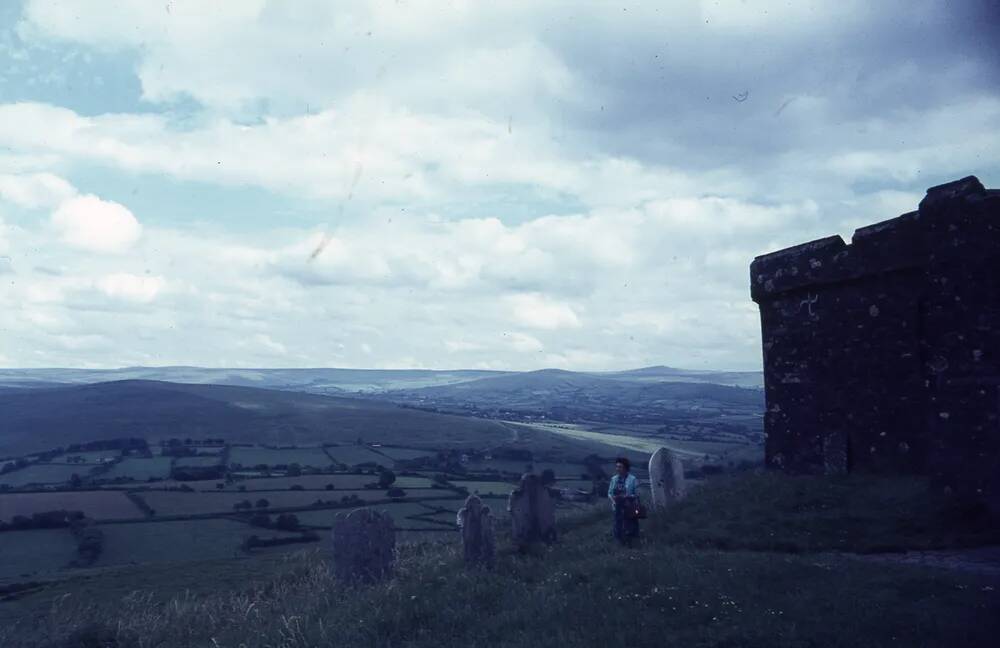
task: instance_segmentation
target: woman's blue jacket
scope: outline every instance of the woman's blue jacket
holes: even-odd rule
[[[638,480],[633,474],[629,473],[625,478],[625,496],[637,496]],[[616,487],[620,479],[620,475],[616,474],[610,480],[608,492],[608,497],[613,498]]]

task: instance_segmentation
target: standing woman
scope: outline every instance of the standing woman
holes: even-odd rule
[[[608,495],[614,512],[613,537],[623,544],[630,544],[631,540],[638,536],[638,519],[633,515],[627,514],[628,510],[634,512],[638,505],[638,480],[630,471],[630,461],[624,457],[618,457],[616,461],[616,474],[612,477],[609,486]]]

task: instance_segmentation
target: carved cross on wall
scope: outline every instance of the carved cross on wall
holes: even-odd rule
[[[808,316],[812,317],[815,315],[812,310],[812,305],[818,301],[819,294],[814,295],[808,294],[806,298],[800,301],[799,308],[799,313],[804,304],[807,308]]]

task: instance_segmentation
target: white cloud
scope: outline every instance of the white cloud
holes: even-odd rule
[[[0,254],[10,257],[0,293],[0,330],[17,345],[6,354],[21,364],[166,363],[232,365],[443,366],[507,368],[612,368],[648,364],[759,368],[759,320],[748,295],[747,266],[754,255],[885,219],[914,208],[926,186],[975,171],[987,184],[1000,167],[1000,103],[994,71],[966,43],[976,43],[968,14],[930,2],[911,10],[903,4],[742,2],[738,8],[710,2],[591,7],[567,13],[565,3],[355,3],[334,9],[321,0],[291,3],[170,1],[169,8],[140,0],[94,2],[27,0],[17,33],[28,46],[110,57],[137,75],[102,68],[120,88],[141,84],[142,112],[119,94],[69,98],[63,107],[40,102],[55,96],[21,88],[25,103],[0,104],[0,187],[7,227],[0,226]],[[164,203],[136,218],[124,206],[86,194],[149,205],[147,189]],[[236,217],[211,199],[264,199]],[[54,210],[48,231],[23,211]],[[50,245],[53,230],[70,245]],[[118,346],[94,346],[98,334]]]
[[[283,355],[287,354],[287,349],[284,344],[277,342],[267,335],[268,334],[260,333],[254,336],[254,341],[261,347],[271,353]]]
[[[65,243],[73,247],[91,251],[109,253],[123,252],[132,246],[140,237],[142,228],[135,216],[124,206],[114,202],[102,200],[94,195],[85,195],[65,200],[53,213],[51,219],[52,225]]]
[[[474,351],[480,351],[488,348],[483,345],[478,343],[461,340],[446,340],[444,343],[446,350],[450,353],[456,353]]]
[[[533,336],[518,332],[512,332],[504,335],[504,336],[511,348],[520,353],[531,353],[543,351],[544,347],[542,342]]]
[[[538,293],[526,293],[508,296],[506,300],[512,311],[512,316],[515,321],[525,326],[533,328],[551,330],[566,328],[579,328],[581,323],[575,311],[567,304],[556,301]]]
[[[31,209],[55,207],[76,194],[75,188],[63,178],[50,173],[34,173],[30,174],[0,174],[0,197],[17,205]]]
[[[10,245],[8,240],[7,233],[7,227],[4,222],[2,218],[0,218],[0,255],[5,255],[9,250]]]
[[[144,276],[125,273],[116,273],[101,278],[97,283],[98,288],[109,297],[139,303],[151,303],[161,291],[166,283],[163,277],[157,276]]]

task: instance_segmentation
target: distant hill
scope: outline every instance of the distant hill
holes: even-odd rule
[[[763,412],[764,401],[763,390],[702,382],[681,382],[661,380],[642,380],[548,369],[538,371],[487,377],[467,382],[409,390],[396,390],[383,396],[394,401],[414,406],[488,417],[518,420],[543,418],[565,421],[589,421],[654,424],[711,418],[726,425],[742,420],[739,425],[757,429],[760,421],[755,416]]]
[[[402,408],[387,402],[235,386],[187,384],[132,380],[85,385],[0,390],[0,456],[19,455],[82,442],[122,437],[143,437],[150,440],[166,438],[224,438],[228,441],[303,445],[330,442],[354,442],[359,436],[368,441],[377,440],[431,447],[500,443],[510,439],[510,432],[499,423]]]
[[[698,370],[682,369],[664,366],[652,366],[642,368],[617,372],[595,373],[589,375],[597,376],[619,380],[626,380],[642,382],[694,382],[733,386],[763,388],[763,373],[758,371],[733,372],[729,371]]]
[[[445,395],[484,392],[497,392],[516,393],[525,391],[534,392],[559,392],[569,390],[580,390],[615,389],[621,386],[616,382],[590,374],[554,369],[545,369],[536,371],[489,376],[454,384],[428,387],[415,390],[405,390],[426,395]]]
[[[431,398],[462,398],[486,396],[505,399],[509,404],[520,397],[528,400],[547,401],[571,396],[638,402],[651,399],[666,400],[710,400],[721,404],[752,405],[763,403],[760,389],[743,388],[704,382],[644,381],[605,377],[599,374],[588,374],[552,369],[538,371],[487,377],[460,383],[409,390],[397,390],[397,394]]]
[[[266,388],[332,394],[343,392],[374,392],[405,388],[417,388],[473,380],[483,377],[503,374],[504,372],[473,370],[439,371],[425,370],[381,370],[328,368],[274,369],[205,368],[177,366],[173,367],[134,367],[103,370],[63,368],[23,369],[0,369],[0,387],[26,388],[56,384],[84,384],[125,380],[149,380],[193,384],[214,384]]]
[[[67,384],[84,384],[124,380],[149,380],[193,384],[215,384],[288,390],[324,394],[389,392],[468,383],[484,378],[494,378],[506,376],[531,378],[533,374],[561,376],[567,380],[590,378],[632,382],[692,382],[747,387],[763,387],[762,372],[726,372],[682,369],[660,366],[613,372],[574,372],[547,368],[539,372],[513,372],[474,370],[390,370],[329,368],[269,369],[206,368],[177,366],[173,367],[135,367],[105,370],[52,368],[38,369],[0,369],[0,387],[27,388]]]

